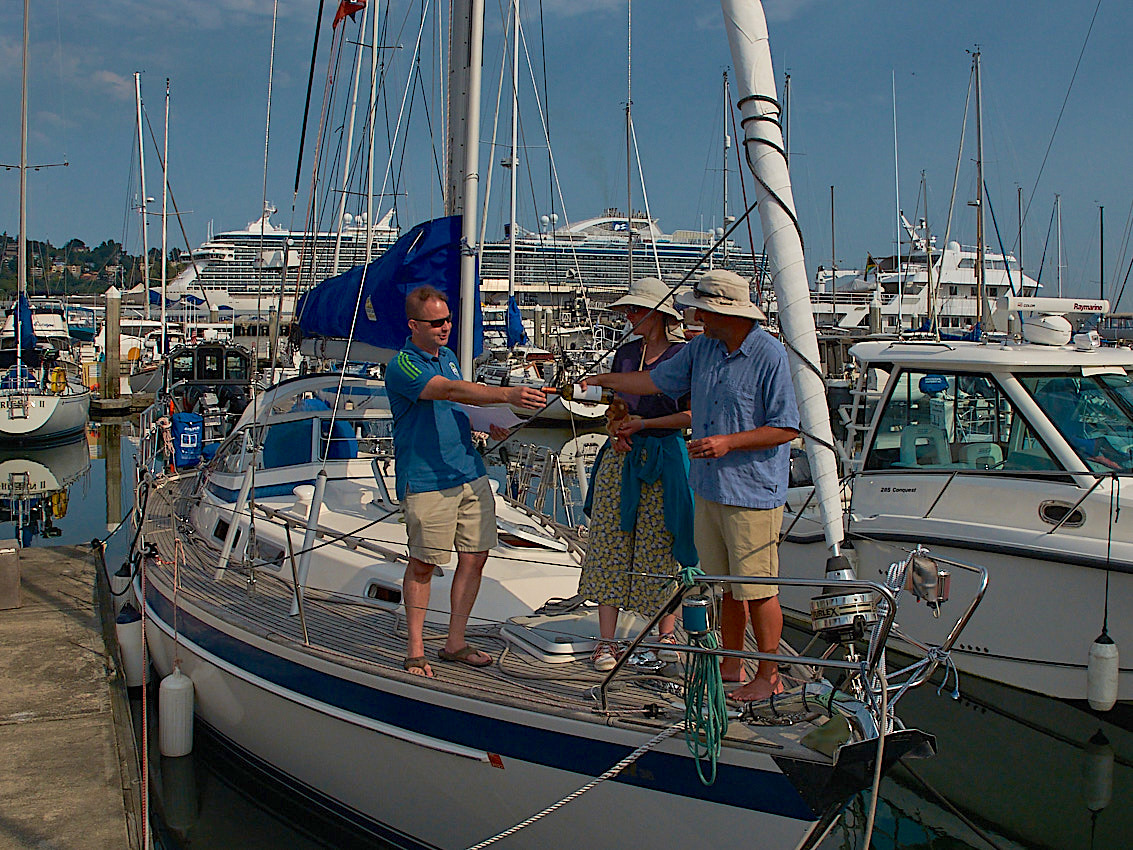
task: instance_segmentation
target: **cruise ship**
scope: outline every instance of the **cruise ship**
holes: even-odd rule
[[[187,310],[206,310],[230,311],[240,315],[265,314],[278,303],[281,283],[284,287],[283,318],[292,315],[296,289],[305,290],[326,278],[366,262],[368,228],[365,215],[346,214],[341,235],[334,232],[305,233],[275,226],[269,219],[277,210],[269,204],[265,206],[260,218],[249,223],[242,229],[213,234],[192,254],[192,262],[167,286],[167,298],[173,307],[182,306]],[[381,255],[397,238],[398,230],[392,223],[392,209],[374,226],[371,259]],[[336,245],[338,252],[337,266],[335,262]]]
[[[764,257],[742,248],[730,238],[708,253],[723,231],[675,230],[671,235],[663,232],[656,219],[636,211],[629,217],[613,207],[592,218],[557,228],[545,221],[542,231],[516,230],[516,301],[522,306],[561,306],[582,292],[596,303],[609,302],[624,294],[629,280],[629,256],[632,243],[633,277],[658,276],[669,283],[679,281],[707,255],[700,272],[715,268],[728,268],[755,282],[766,272]],[[505,303],[508,289],[509,243],[507,238],[482,245],[480,268],[482,298],[489,303]]]
[[[600,216],[543,231],[517,230],[516,299],[521,306],[563,307],[583,293],[595,304],[611,301],[625,293],[629,274],[628,247],[632,241],[634,278],[653,274],[676,283],[695,267],[719,238],[720,231],[679,230],[666,235],[656,221],[636,211],[629,219],[616,209],[608,209]],[[347,214],[341,238],[334,232],[319,232],[313,239],[307,234],[277,227],[269,219],[276,210],[268,204],[261,217],[244,228],[211,235],[194,253],[192,262],[166,288],[171,306],[183,306],[187,311],[211,309],[245,315],[264,313],[278,302],[281,281],[285,279],[283,321],[291,317],[297,284],[301,290],[366,261],[366,217]],[[507,303],[509,244],[506,239],[483,243],[480,262],[481,292],[485,304]],[[728,268],[754,281],[764,272],[764,259],[729,239],[711,252],[701,269]],[[375,225],[372,258],[379,256],[399,236],[390,211]],[[340,253],[337,267],[334,261],[336,242]]]

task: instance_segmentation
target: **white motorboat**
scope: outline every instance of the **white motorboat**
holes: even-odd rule
[[[991,589],[952,656],[959,670],[1036,692],[1072,699],[1086,699],[1088,652],[1104,627],[1120,647],[1133,644],[1133,626],[1123,614],[1133,603],[1133,536],[1118,516],[1133,504],[1133,381],[1133,349],[1093,347],[1088,334],[1071,343],[1068,322],[1061,337],[1048,335],[1050,319],[1037,314],[1023,317],[1023,335],[1049,344],[1014,338],[982,343],[923,340],[866,341],[850,348],[860,367],[850,419],[851,495],[844,521],[856,553],[859,576],[876,576],[920,542],[949,558],[980,561],[990,569]],[[806,542],[818,534],[808,508],[789,530],[782,558],[793,576],[821,570],[821,548]],[[929,609],[916,608],[901,623],[923,634],[942,634]],[[1119,699],[1133,700],[1133,666],[1120,668]],[[787,590],[784,597],[796,614],[809,613],[808,600]],[[1096,308],[1098,302],[1066,301],[1063,309]],[[790,503],[799,510],[809,491],[800,487]],[[1058,308],[1057,299],[1042,299],[1048,307]],[[954,592],[965,579],[953,576]]]

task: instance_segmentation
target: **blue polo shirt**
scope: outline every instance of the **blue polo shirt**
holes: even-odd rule
[[[450,348],[442,347],[437,356],[428,355],[407,338],[404,347],[387,366],[385,380],[392,413],[397,499],[403,499],[407,491],[418,492],[438,491],[471,482],[487,474],[482,459],[472,446],[470,420],[455,402],[422,400],[419,396],[430,379],[438,375],[453,380],[462,380],[458,362]]]
[[[730,354],[722,342],[700,334],[667,361],[658,364],[650,374],[657,388],[675,399],[690,392],[693,438],[736,433],[764,426],[799,429],[800,420],[784,346],[756,324],[739,348]],[[732,451],[720,458],[692,458],[689,479],[693,491],[700,497],[726,505],[764,509],[774,508],[785,504],[789,477],[789,443],[769,449]]]

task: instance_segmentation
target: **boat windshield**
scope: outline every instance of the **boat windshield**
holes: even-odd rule
[[[1114,472],[1133,473],[1133,379],[1126,371],[1086,376],[1073,376],[1065,374],[1020,376],[1020,381],[1069,444],[1093,472],[1102,473]]]

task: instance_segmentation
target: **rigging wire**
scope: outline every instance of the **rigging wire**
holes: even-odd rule
[[[1102,0],[1098,0],[1095,8],[1077,60],[1054,126],[1037,175],[1022,216],[1023,221],[1025,221],[1034,198],[1062,119],[1087,46],[1099,11]]]

